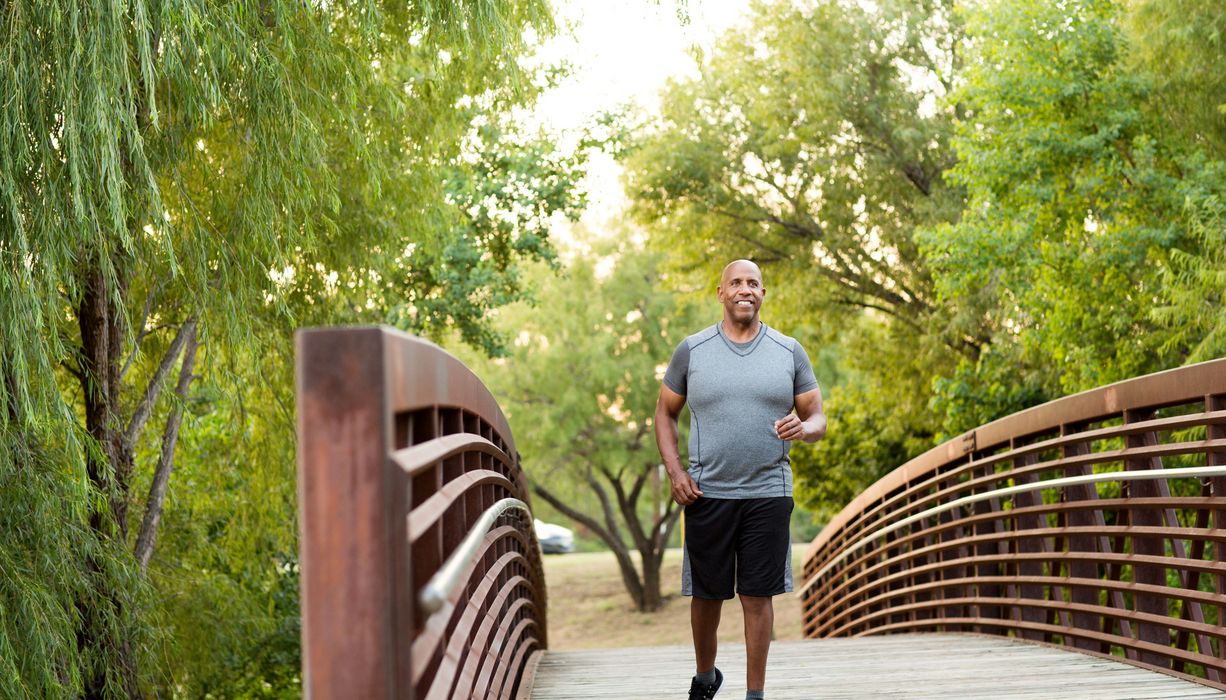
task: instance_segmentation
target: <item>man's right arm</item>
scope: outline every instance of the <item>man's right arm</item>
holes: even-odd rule
[[[654,426],[657,444],[659,451],[672,485],[672,496],[677,503],[683,506],[693,503],[702,493],[682,465],[680,460],[678,441],[678,419],[686,400],[685,396],[672,390],[666,385],[662,385],[654,417]]]

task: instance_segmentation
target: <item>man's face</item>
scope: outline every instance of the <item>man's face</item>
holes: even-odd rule
[[[725,268],[721,283],[717,288],[717,296],[725,310],[725,317],[734,322],[747,323],[756,319],[763,301],[765,294],[761,273],[757,265],[747,261],[738,261]]]

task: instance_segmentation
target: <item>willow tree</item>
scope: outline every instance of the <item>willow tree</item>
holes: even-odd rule
[[[533,95],[519,65],[530,37],[551,28],[545,3],[538,0],[470,0],[452,3],[260,1],[219,5],[188,0],[146,1],[11,0],[0,4],[6,39],[0,49],[0,396],[0,610],[0,685],[13,696],[141,697],[157,680],[149,653],[148,587],[142,574],[153,551],[185,405],[198,374],[226,369],[210,362],[240,344],[253,354],[285,344],[294,319],[391,318],[386,289],[415,289],[432,301],[451,280],[467,283],[465,295],[402,308],[403,323],[425,329],[457,324],[480,343],[483,311],[519,293],[516,258],[549,255],[548,244],[531,228],[460,206],[476,190],[483,147],[500,138],[476,128]],[[531,202],[551,184],[537,180],[515,192]],[[148,492],[133,492],[136,471],[148,471]],[[546,211],[574,204],[554,191]]]

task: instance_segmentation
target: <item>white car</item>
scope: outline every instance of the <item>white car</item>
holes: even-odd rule
[[[538,519],[534,519],[534,528],[543,553],[568,553],[574,551],[574,536],[571,530],[561,526],[544,522]]]

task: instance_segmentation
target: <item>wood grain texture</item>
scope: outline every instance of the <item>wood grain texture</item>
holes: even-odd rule
[[[772,700],[796,700],[886,698],[911,699],[992,698],[996,700],[1050,700],[1069,697],[1081,700],[1151,699],[1190,700],[1226,697],[1217,690],[1119,662],[999,637],[955,634],[925,634],[774,642],[768,664],[766,695]],[[693,669],[693,656],[690,647],[671,646],[544,653],[534,675],[530,700],[685,699]],[[744,696],[744,645],[723,645],[717,663],[726,677],[720,700],[738,700]]]

